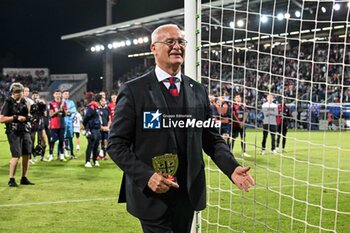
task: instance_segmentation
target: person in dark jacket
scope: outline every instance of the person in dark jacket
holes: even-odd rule
[[[87,105],[86,108],[86,112],[83,119],[83,123],[85,130],[85,136],[87,137],[88,141],[88,145],[86,151],[86,156],[85,167],[89,167],[88,168],[92,167],[92,165],[90,161],[91,157],[91,152],[92,154],[92,158],[94,166],[99,166],[99,162],[97,161],[97,157],[99,153],[99,142],[101,138],[101,131],[100,133],[101,128],[100,109],[99,110],[100,104],[101,99],[102,101],[102,96],[98,94],[94,97],[94,100]]]
[[[107,151],[107,144],[109,133],[110,126],[111,120],[111,115],[110,111],[107,106],[106,101],[104,98],[101,101],[100,111],[101,121],[101,148],[100,153],[98,157],[98,159],[108,160]]]
[[[220,135],[216,127],[221,126],[194,127],[168,126],[160,119],[182,122],[215,122],[211,113],[208,95],[204,86],[181,73],[181,66],[184,60],[187,41],[185,40],[184,35],[177,25],[172,24],[159,26],[152,34],[151,50],[156,62],[156,68],[149,73],[126,83],[119,91],[116,108],[116,114],[113,121],[108,142],[108,152],[110,157],[124,172],[119,198],[119,202],[127,202],[127,211],[140,220],[142,228],[145,233],[162,233],[166,232],[183,233],[189,233],[195,210],[201,210],[205,208],[206,200],[206,190],[204,166],[202,151],[206,152],[230,180],[240,189],[248,190],[255,182],[248,172],[251,167],[242,167],[235,159],[227,145]]]
[[[286,137],[288,130],[289,123],[291,118],[291,111],[289,107],[287,105],[285,101],[283,101],[283,106],[282,104],[278,105],[278,110],[279,114],[277,118],[278,131],[277,142],[276,148],[278,149],[280,144],[280,139],[282,135],[282,152],[285,152],[286,141]]]

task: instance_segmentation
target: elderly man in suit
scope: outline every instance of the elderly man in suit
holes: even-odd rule
[[[152,34],[151,50],[155,58],[156,66],[154,70],[138,78],[126,83],[121,89],[117,99],[116,112],[109,138],[108,151],[112,159],[124,172],[119,198],[120,202],[127,202],[127,211],[140,220],[143,232],[177,232],[181,233],[190,232],[191,224],[195,210],[201,210],[205,208],[206,200],[206,191],[204,165],[202,154],[202,148],[238,188],[247,191],[254,183],[254,179],[247,173],[250,167],[241,167],[232,154],[216,128],[209,124],[193,123],[199,121],[208,121],[212,120],[210,105],[207,92],[203,86],[181,73],[181,66],[184,61],[187,42],[182,31],[176,25],[168,24],[156,28]]]

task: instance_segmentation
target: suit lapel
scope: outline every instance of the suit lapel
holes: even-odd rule
[[[148,86],[149,84],[149,86],[148,90],[153,102],[159,110],[163,113],[169,114],[169,112],[167,104],[162,92],[159,86],[159,84],[154,71],[150,74]]]

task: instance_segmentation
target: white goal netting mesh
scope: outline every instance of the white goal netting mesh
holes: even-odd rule
[[[234,155],[242,165],[252,167],[250,172],[256,180],[256,186],[248,193],[241,192],[220,172],[209,158],[206,165],[207,175],[207,209],[201,213],[201,232],[349,232],[350,216],[350,137],[347,131],[350,114],[350,64],[349,1],[255,0],[223,1],[202,1],[201,6],[201,51],[202,81],[208,88],[208,92],[213,96],[213,106],[218,109],[217,118],[223,122],[228,118],[231,126],[236,120],[227,109],[231,109],[235,103],[234,97],[239,93],[246,110],[246,137],[242,139],[238,134],[233,146],[231,133],[229,142],[233,148]],[[268,134],[265,151],[262,155],[263,123],[262,105],[271,93],[277,106],[283,103],[290,109],[290,114],[281,115],[281,127],[288,126],[287,134],[282,135],[280,144],[272,152],[271,135]],[[246,155],[242,152],[241,141],[244,141]],[[286,139],[285,148],[283,145],[282,138]]]

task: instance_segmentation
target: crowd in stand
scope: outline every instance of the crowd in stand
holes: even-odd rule
[[[49,78],[45,76],[41,77],[33,77],[29,75],[28,76],[24,76],[16,75],[17,76],[4,75],[0,74],[0,105],[4,101],[6,96],[7,96],[9,88],[12,83],[17,82],[22,84],[27,87],[28,87],[32,90],[43,91],[47,90],[49,83]]]
[[[332,45],[328,48],[329,44],[317,44],[314,46],[309,43],[305,43],[300,47],[295,47],[285,52],[281,49],[266,50],[258,53],[257,51],[236,52],[226,49],[221,52],[204,53],[203,70],[202,74],[209,89],[212,94],[221,95],[233,91],[245,94],[247,103],[258,101],[257,104],[261,106],[262,101],[262,96],[269,91],[278,95],[288,97],[291,101],[296,99],[321,103],[324,102],[335,102],[341,100],[344,102],[350,102],[350,89],[349,91],[350,80],[349,51],[344,52],[344,46],[337,44]],[[245,87],[243,93],[243,84]]]
[[[214,46],[209,53],[208,49],[202,51],[202,83],[207,86],[210,94],[217,96],[232,96],[236,93],[241,94],[244,98],[246,103],[251,106],[261,107],[267,93],[271,92],[277,96],[277,100],[281,101],[282,96],[287,99],[289,103],[295,102],[297,100],[306,103],[312,102],[315,103],[335,103],[339,102],[346,103],[350,103],[350,50],[344,48],[344,43],[338,43],[337,39],[333,38],[331,43],[302,43],[287,50],[282,46],[277,46],[273,48],[260,49],[261,51],[251,49],[247,50],[232,50],[232,48],[224,48],[217,52]],[[121,84],[146,72],[150,67],[140,65],[124,75],[114,83],[114,89],[119,89]]]

